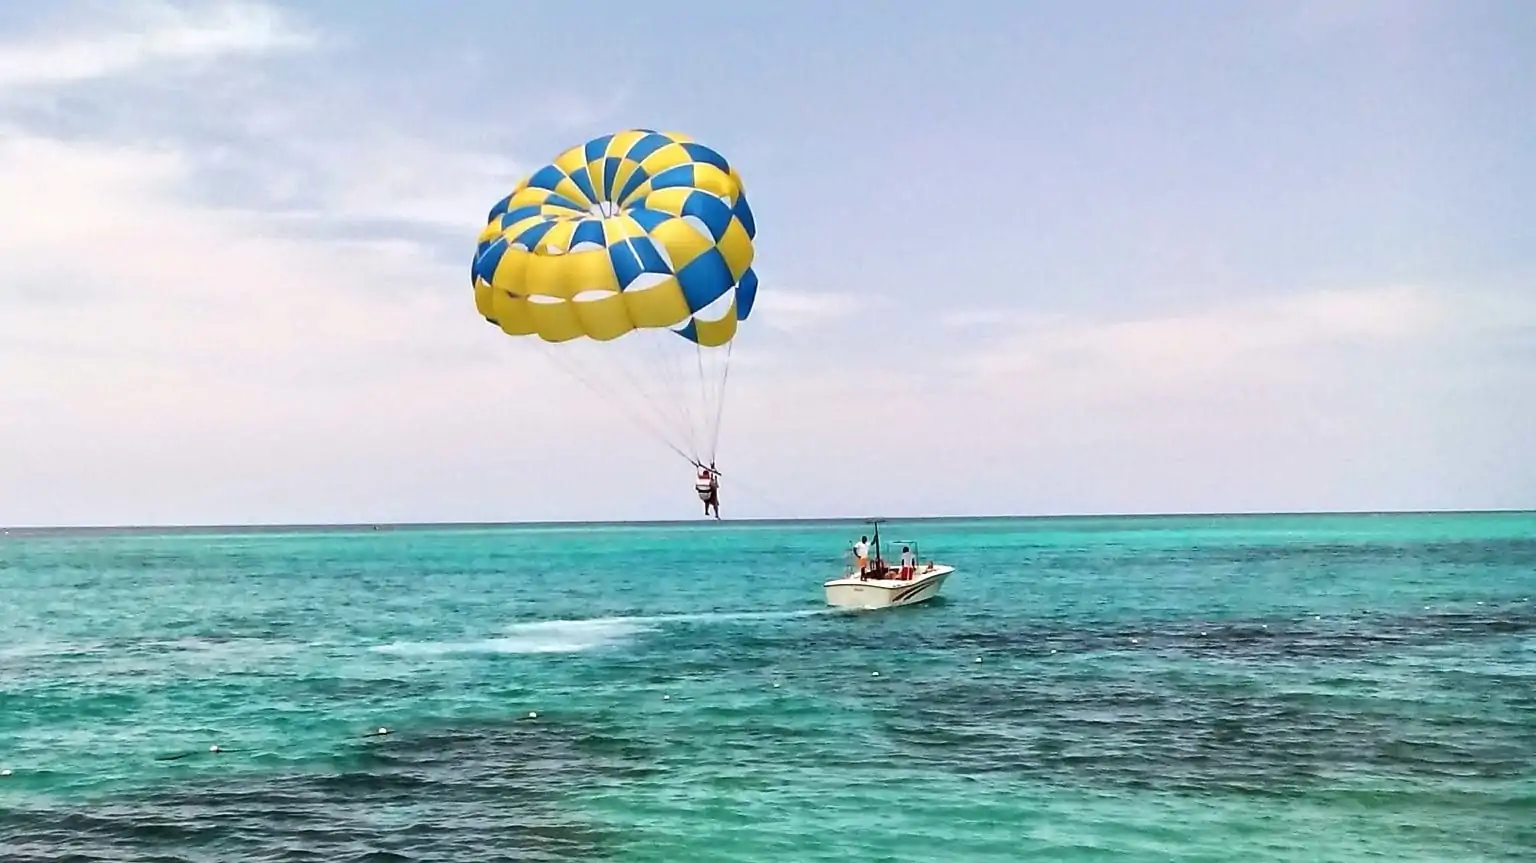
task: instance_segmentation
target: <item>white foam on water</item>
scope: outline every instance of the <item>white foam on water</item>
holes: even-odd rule
[[[375,651],[407,655],[432,656],[463,654],[530,654],[583,652],[620,643],[652,628],[621,618],[599,618],[588,620],[561,620],[524,623],[511,626],[504,637],[464,642],[399,642],[375,647]]]
[[[826,613],[825,608],[794,611],[752,612],[722,612],[645,616],[624,616],[523,622],[509,625],[504,636],[463,642],[396,642],[375,647],[374,651],[401,655],[436,656],[475,654],[547,654],[584,652],[630,642],[637,636],[656,631],[668,624],[698,622],[723,622],[804,617]]]
[[[582,652],[632,640],[634,636],[653,631],[655,627],[639,619],[615,617],[578,620],[560,620],[519,623],[508,627],[506,637],[492,640],[512,652],[521,653],[559,653]]]
[[[292,654],[306,647],[305,643],[281,639],[243,636],[223,638],[214,638],[203,636],[187,636],[179,638],[152,641],[143,643],[169,653],[178,653],[217,658],[234,656],[247,657],[278,656]]]
[[[92,643],[83,643],[60,641],[39,640],[10,645],[0,646],[0,660],[41,658],[39,657],[67,656],[88,653],[97,649],[99,645]]]
[[[665,615],[612,618],[654,625],[665,625],[671,623],[713,622],[727,622],[761,620],[789,619],[824,615],[836,610],[828,608],[815,608],[790,611],[747,611],[684,613]]]

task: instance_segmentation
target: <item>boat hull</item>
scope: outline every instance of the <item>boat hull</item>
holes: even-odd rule
[[[825,582],[826,601],[829,606],[854,609],[874,609],[913,605],[935,598],[939,593],[944,582],[955,569],[949,566],[936,566],[930,571],[922,571],[909,580],[861,580],[856,576],[841,578]]]

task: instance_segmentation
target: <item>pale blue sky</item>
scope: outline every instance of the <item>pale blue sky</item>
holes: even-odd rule
[[[1218,2],[1149,4],[591,3],[112,4],[0,7],[0,369],[0,524],[694,517],[688,466],[476,317],[467,289],[468,262],[483,213],[525,172],[588,137],[632,126],[683,130],[725,153],[745,176],[757,221],[762,300],[733,367],[721,446],[726,516],[1536,507],[1536,5],[1520,2]],[[856,424],[855,404],[880,425]]]

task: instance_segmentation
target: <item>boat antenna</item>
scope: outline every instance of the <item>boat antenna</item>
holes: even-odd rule
[[[882,518],[876,518],[869,520],[873,527],[874,542],[875,550],[874,560],[877,568],[883,563],[883,555],[881,551],[881,544],[879,532],[879,524],[886,520]]]

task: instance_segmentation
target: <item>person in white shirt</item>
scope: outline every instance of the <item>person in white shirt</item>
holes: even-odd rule
[[[854,555],[858,571],[862,574],[867,571],[868,563],[868,538],[861,535],[861,539],[853,547]]]
[[[916,560],[915,556],[907,546],[903,546],[900,558],[900,576],[904,579],[911,578],[915,571],[916,564]]]

